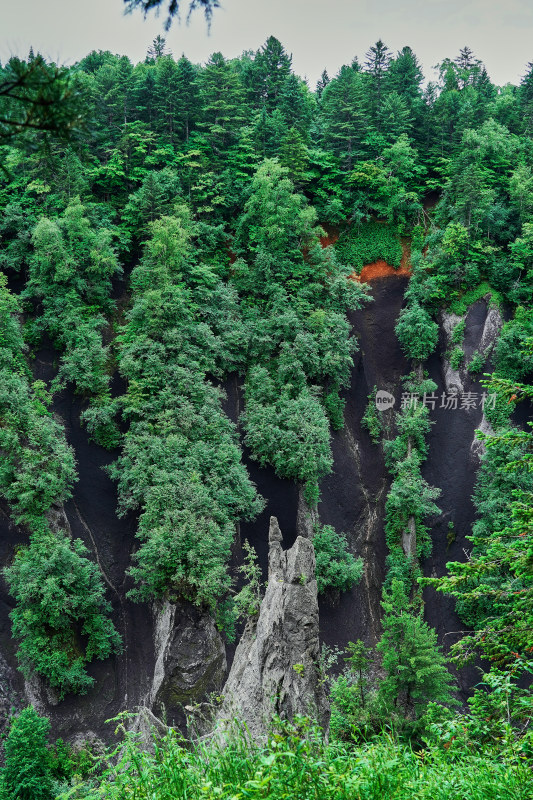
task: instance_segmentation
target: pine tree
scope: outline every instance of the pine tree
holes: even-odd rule
[[[379,116],[384,90],[385,78],[391,59],[391,54],[389,49],[381,39],[373,45],[366,54],[365,71],[370,77],[369,96],[371,111],[377,121],[379,126]]]
[[[255,101],[258,107],[265,106],[270,113],[275,109],[281,89],[291,73],[292,56],[287,54],[282,44],[274,36],[270,36],[266,42],[257,53],[254,62],[254,87]]]
[[[176,127],[186,144],[189,140],[189,136],[194,129],[201,115],[201,108],[200,91],[197,76],[197,71],[190,61],[183,55],[177,63],[176,80],[176,88],[177,92],[175,113]]]
[[[309,159],[308,150],[303,137],[295,127],[291,127],[284,138],[281,145],[280,152],[280,161],[281,165],[287,168],[289,176],[294,183],[296,187],[300,187],[303,183],[305,179],[305,172]]]
[[[240,124],[243,118],[244,102],[244,92],[238,76],[231,64],[219,52],[212,55],[206,65],[201,75],[201,96],[203,104],[202,122],[198,124],[205,132],[206,138],[217,156],[236,140]]]
[[[166,55],[170,55],[170,52],[166,46],[166,42],[165,38],[158,34],[153,40],[147,52],[147,61],[157,61],[161,58]]]
[[[318,99],[320,100],[323,91],[330,82],[330,79],[326,69],[324,69],[321,76],[317,82],[316,89],[317,100]]]
[[[390,593],[385,593],[382,605],[384,611],[382,636],[376,648],[382,655],[382,665],[386,675],[379,688],[379,693],[386,705],[400,709],[406,717],[418,717],[430,701],[448,703],[452,701],[453,679],[446,666],[446,660],[438,645],[436,632],[423,619],[420,612],[409,602],[402,582],[394,578]]]

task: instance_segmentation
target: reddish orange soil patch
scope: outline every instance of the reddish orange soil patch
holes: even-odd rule
[[[398,270],[381,259],[371,264],[364,266],[360,274],[354,272],[348,277],[359,282],[368,282],[373,280],[387,277],[406,276],[410,276],[411,272],[409,265],[402,265]]]
[[[359,282],[368,282],[377,279],[398,276],[411,276],[410,251],[410,242],[406,239],[402,239],[402,248],[403,252],[400,266],[397,270],[392,266],[383,260],[379,260],[373,263],[364,266],[360,274],[354,272],[348,277]]]
[[[334,226],[322,225],[323,230],[324,230],[326,235],[319,240],[323,248],[331,245],[336,243],[339,238],[340,234],[340,230]]]

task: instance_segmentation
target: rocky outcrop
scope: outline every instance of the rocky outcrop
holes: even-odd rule
[[[288,720],[299,714],[314,716],[326,730],[329,722],[329,709],[324,687],[320,680],[319,659],[319,624],[314,550],[311,540],[298,536],[290,550],[282,551],[282,536],[276,517],[270,517],[268,583],[257,620],[248,623],[236,651],[231,671],[223,691],[224,700],[217,716],[217,728],[222,731],[235,719],[244,724],[254,739],[261,739],[265,734],[270,721],[275,714]]]
[[[443,354],[443,374],[446,391],[450,393],[462,394],[464,390],[464,383],[460,371],[453,368],[445,351]],[[451,350],[453,346],[452,334],[454,329],[459,323],[463,321],[463,317],[457,315],[449,311],[441,310],[441,317],[442,327],[447,347]]]
[[[155,640],[156,657],[153,682],[146,704],[156,715],[172,725],[183,723],[183,707],[189,703],[198,703],[211,693],[220,690],[226,673],[226,658],[224,644],[211,616],[192,604],[184,601],[176,605],[167,602],[156,609]]]

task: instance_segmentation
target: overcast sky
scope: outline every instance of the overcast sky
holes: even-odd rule
[[[167,35],[163,30],[164,16],[143,18],[140,12],[124,16],[122,0],[0,0],[0,57],[3,61],[12,54],[26,56],[30,45],[47,56],[63,63],[72,63],[93,49],[102,49],[128,55],[134,62],[144,59],[149,44],[158,33],[166,35],[168,45],[176,57],[184,52],[194,63],[204,62],[212,52],[220,51],[227,57],[237,56],[244,50],[256,50],[270,34],[276,36],[292,54],[295,72],[308,79],[312,88],[325,67],[332,78],[343,63],[350,63],[355,54],[363,58],[368,47],[381,37],[393,51],[409,44],[421,60],[427,78],[433,78],[432,67],[446,56],[454,57],[466,43],[486,65],[492,80],[499,85],[519,81],[528,62],[533,61],[533,0],[346,0],[221,0],[222,8],[215,11],[209,34],[201,11],[196,11],[189,25],[175,22]]]

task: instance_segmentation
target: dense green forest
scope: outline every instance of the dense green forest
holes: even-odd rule
[[[29,708],[14,719],[5,747],[4,796],[48,799],[78,782],[70,798],[403,797],[527,798],[533,753],[532,704],[527,685],[533,670],[533,432],[512,422],[513,410],[533,397],[533,62],[518,86],[496,87],[469,48],[439,64],[437,81],[427,83],[409,46],[394,54],[380,41],[330,79],[325,70],[314,90],[293,72],[290,55],[276,38],[234,60],[215,52],[203,67],[172,56],[159,36],[139,65],[111,52],[92,52],[70,70],[56,68],[31,52],[26,62],[13,58],[0,68],[0,86],[20,88],[0,93],[0,494],[26,537],[3,574],[16,604],[10,615],[20,668],[27,677],[36,672],[62,697],[92,688],[86,664],[121,651],[122,643],[110,617],[108,587],[84,544],[57,525],[56,514],[77,482],[77,465],[61,421],[53,410],[54,398],[67,387],[83,398],[82,422],[93,441],[119,454],[108,470],[118,487],[118,515],[136,513],[138,546],[132,558],[130,597],[139,602],[185,598],[210,611],[226,637],[234,638],[237,619],[257,611],[258,576],[252,552],[248,562],[249,585],[236,596],[230,561],[238,521],[254,519],[265,505],[243,463],[243,442],[254,460],[301,486],[306,506],[316,517],[321,481],[332,469],[331,433],[344,425],[344,394],[357,346],[347,315],[373,302],[364,282],[354,279],[365,265],[382,260],[398,270],[408,258],[411,276],[395,333],[411,365],[402,389],[419,401],[436,390],[423,365],[438,346],[438,310],[447,309],[462,317],[452,334],[451,364],[480,377],[496,401],[484,411],[490,427],[473,497],[477,513],[467,560],[450,563],[445,578],[423,578],[420,561],[432,551],[428,520],[439,510],[439,491],[421,476],[431,422],[424,402],[405,403],[395,416],[395,431],[384,431],[371,394],[364,422],[377,446],[382,444],[391,481],[386,507],[387,574],[383,588],[383,633],[374,653],[353,642],[333,678],[324,671],[332,702],[330,743],[323,742],[311,721],[280,722],[262,751],[238,738],[227,750],[202,749],[200,759],[173,733],[151,754],[141,754],[131,736],[119,764],[110,759],[105,777],[91,771],[91,755],[47,745],[48,723]],[[455,598],[466,632],[450,654],[455,663],[482,662],[483,674],[466,707],[458,706],[448,662],[424,616],[422,590],[427,584]],[[319,591],[347,590],[363,573],[342,532],[316,521],[314,535]],[[484,297],[501,309],[505,323],[492,352],[478,352],[464,365],[464,318],[471,304]],[[244,409],[237,424],[225,414],[223,382],[234,374],[243,386]],[[58,353],[53,381],[36,380],[32,369],[38,348],[51,343]]]

